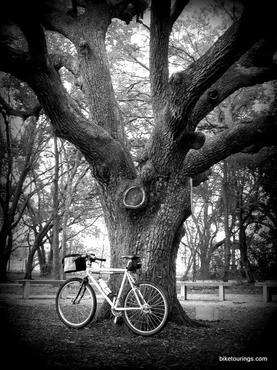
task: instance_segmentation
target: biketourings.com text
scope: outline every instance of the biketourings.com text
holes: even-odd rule
[[[254,357],[242,356],[238,357],[232,356],[219,356],[219,361],[222,362],[267,362],[268,360],[269,359],[265,356],[266,357]]]

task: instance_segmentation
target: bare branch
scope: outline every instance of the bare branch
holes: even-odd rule
[[[183,163],[183,168],[184,174],[192,177],[205,171],[206,171],[213,165],[233,154],[240,152],[245,148],[255,143],[259,143],[262,146],[268,146],[277,145],[277,128],[276,111],[274,114],[262,115],[257,118],[252,122],[242,123],[233,127],[214,137],[207,139],[203,147],[199,151],[191,150],[186,157]]]
[[[128,53],[129,57],[133,60],[143,68],[147,71],[149,71],[149,67],[140,61],[138,60],[140,59],[136,58],[133,54],[132,56],[132,53],[128,51]]]
[[[197,101],[199,96],[201,95],[237,60],[259,39],[265,35],[269,36],[273,26],[273,22],[270,13],[272,10],[270,6],[260,12],[256,3],[252,4],[245,10],[239,21],[235,22],[213,45],[207,52],[194,63],[193,63],[184,71],[173,74],[169,82],[170,86],[171,96],[170,111],[174,113],[173,130],[183,130],[182,121],[189,116]],[[262,24],[258,27],[257,28],[257,24]]]
[[[0,111],[4,110],[7,115],[9,116],[13,116],[20,117],[24,120],[32,116],[38,116],[42,108],[40,104],[38,103],[33,107],[29,109],[24,111],[22,110],[16,109],[12,107],[0,96]]]
[[[189,0],[175,0],[171,8],[170,16],[171,28],[180,15],[185,7],[189,2]]]
[[[277,42],[276,38],[271,40],[261,40],[258,42],[232,66],[202,95],[193,110],[191,117],[191,129],[195,128],[199,121],[202,119],[216,106],[234,92],[240,88],[254,85],[277,79],[277,66],[273,62],[274,53],[277,48]]]

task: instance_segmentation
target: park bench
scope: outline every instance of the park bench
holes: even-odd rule
[[[18,280],[17,283],[18,284],[22,285],[23,289],[23,299],[28,299],[30,296],[31,289],[31,285],[46,285],[59,286],[66,280],[52,280],[54,279],[48,280],[43,280],[45,279],[37,280],[32,280],[24,279],[22,280]]]
[[[235,284],[232,282],[204,282],[206,281],[201,282],[181,281],[178,282],[181,288],[180,298],[186,300],[187,300],[187,295],[189,286],[190,287],[218,287],[219,301],[224,301],[225,299],[225,288],[229,286],[233,286]]]
[[[2,288],[9,288],[20,287],[21,285],[21,284],[13,282],[1,282],[0,285],[0,293],[2,290]]]
[[[272,293],[277,290],[277,281],[265,281],[263,282],[259,282],[255,283],[255,286],[258,287],[262,287],[263,301],[264,302],[271,302],[272,300]]]

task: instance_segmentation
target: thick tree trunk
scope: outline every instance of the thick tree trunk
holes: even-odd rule
[[[190,189],[188,181],[184,182],[173,181],[172,179],[160,179],[154,184],[149,185],[146,189],[146,193],[153,191],[153,187],[159,188],[159,191],[152,194],[159,194],[159,198],[151,200],[144,209],[137,210],[125,209],[123,205],[118,202],[113,202],[112,197],[119,195],[118,199],[122,199],[120,194],[113,192],[102,192],[102,200],[104,208],[106,208],[105,216],[111,245],[111,265],[115,267],[118,266],[123,266],[123,261],[120,257],[125,254],[139,254],[142,258],[142,270],[140,278],[157,283],[165,290],[169,301],[170,309],[170,320],[180,323],[192,324],[192,320],[188,317],[182,308],[177,298],[176,285],[176,259],[180,241],[182,235],[182,228],[184,220],[190,215]],[[113,208],[116,203],[117,209]]]

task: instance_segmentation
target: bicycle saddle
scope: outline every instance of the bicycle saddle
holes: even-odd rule
[[[124,255],[126,256],[122,256],[121,258],[130,259],[131,260],[135,260],[140,258],[140,256],[134,255]]]

